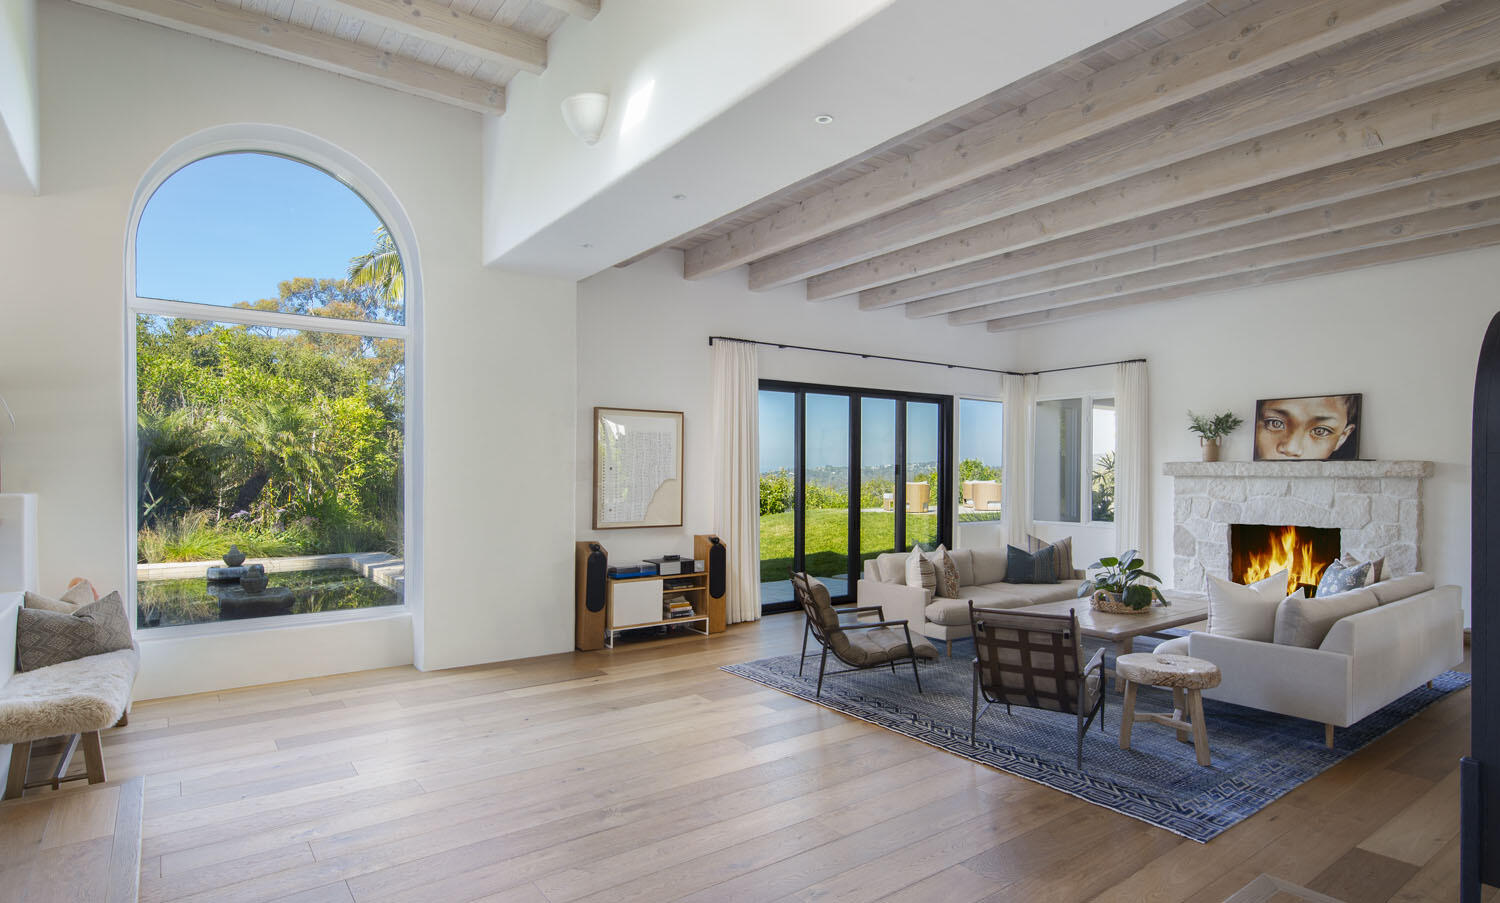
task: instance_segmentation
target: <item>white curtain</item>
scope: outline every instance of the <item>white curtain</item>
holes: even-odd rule
[[[1033,532],[1032,512],[1033,476],[1032,456],[1034,416],[1038,381],[1038,376],[1004,374],[1002,378],[1004,405],[1002,520],[1004,542],[1022,549],[1027,548],[1027,535]]]
[[[1130,362],[1116,365],[1116,461],[1115,518],[1117,545],[1122,549],[1137,549],[1149,567],[1161,564],[1153,561],[1149,553],[1151,533],[1150,502],[1150,456],[1148,414],[1148,380],[1145,362]]]
[[[715,339],[712,351],[714,514],[714,530],[727,546],[728,578],[726,592],[727,622],[735,623],[760,619],[759,566],[758,363],[754,344]]]

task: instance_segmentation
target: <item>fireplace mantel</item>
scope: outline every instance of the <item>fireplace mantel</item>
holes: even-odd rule
[[[1339,528],[1342,550],[1359,558],[1385,557],[1390,572],[1398,576],[1419,568],[1422,506],[1421,481],[1434,473],[1431,461],[1264,461],[1260,462],[1171,462],[1164,465],[1163,474],[1174,478],[1173,582],[1178,590],[1204,591],[1208,576],[1229,577],[1229,534],[1232,523]]]
[[[1398,461],[1356,460],[1352,461],[1267,461],[1245,462],[1167,462],[1162,469],[1165,475],[1176,477],[1198,477],[1221,478],[1227,477],[1320,478],[1427,478],[1433,474],[1433,461]]]

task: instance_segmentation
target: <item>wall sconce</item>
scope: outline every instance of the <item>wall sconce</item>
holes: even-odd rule
[[[597,143],[602,133],[608,111],[609,101],[608,95],[600,93],[579,93],[566,98],[560,106],[564,122],[572,133],[586,144],[591,146]]]

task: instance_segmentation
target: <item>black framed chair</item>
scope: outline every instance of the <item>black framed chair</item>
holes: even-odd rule
[[[820,663],[816,696],[820,696],[824,677],[831,674],[842,674],[888,666],[894,675],[898,663],[910,661],[918,691],[922,692],[917,658],[937,659],[937,649],[920,633],[914,642],[907,620],[886,621],[881,605],[839,610],[833,607],[830,594],[823,583],[802,572],[792,572],[791,579],[794,593],[806,616],[802,656],[799,662],[799,678],[806,662],[808,636],[814,637],[821,648]],[[826,672],[827,658],[831,652],[838,661],[850,667],[842,671]],[[856,617],[862,614],[875,614],[876,621],[843,621],[840,615],[852,615]]]
[[[1104,731],[1105,682],[1104,677],[1104,648],[1100,648],[1084,665],[1075,611],[1066,615],[1029,614],[1008,610],[977,607],[968,603],[976,653],[973,665],[973,691],[971,709],[971,744],[977,746],[977,722],[992,704],[1004,703],[1008,715],[1014,705],[1072,714],[1076,717],[1076,766],[1081,768],[1084,736],[1096,715]],[[982,695],[986,704],[982,713],[978,704]]]

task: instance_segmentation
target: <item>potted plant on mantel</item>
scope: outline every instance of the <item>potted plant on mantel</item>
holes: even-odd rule
[[[1199,435],[1202,448],[1202,462],[1218,462],[1222,439],[1243,424],[1243,419],[1231,412],[1226,412],[1217,416],[1197,415],[1188,410],[1191,431]]]
[[[1141,582],[1147,580],[1161,582],[1158,576],[1144,569],[1144,560],[1137,558],[1138,550],[1127,550],[1114,557],[1104,557],[1089,566],[1089,571],[1098,571],[1078,588],[1078,597],[1090,596],[1092,609],[1103,612],[1121,614],[1141,614],[1147,612],[1154,602],[1165,607],[1171,605],[1157,587]]]

